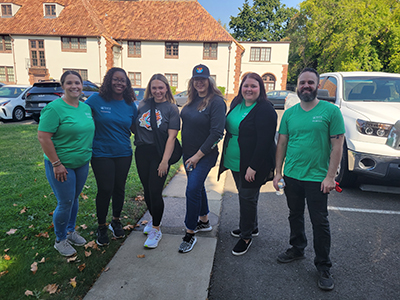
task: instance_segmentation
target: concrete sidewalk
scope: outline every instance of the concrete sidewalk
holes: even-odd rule
[[[109,268],[107,272],[103,272],[92,288],[84,298],[86,300],[117,299],[123,300],[128,299],[199,299],[203,300],[207,298],[210,277],[213,264],[217,241],[217,234],[226,172],[222,173],[221,179],[217,182],[218,165],[211,170],[206,183],[206,188],[209,201],[210,213],[209,217],[213,230],[209,232],[201,232],[196,234],[197,242],[192,251],[184,254],[178,252],[178,248],[181,242],[185,232],[184,222],[186,206],[185,192],[186,186],[186,174],[182,166],[163,192],[165,204],[164,214],[161,228],[163,235],[162,239],[156,249],[146,249],[143,245],[147,237],[142,233],[143,225],[136,231],[132,231],[116,254],[107,266]],[[150,214],[146,212],[141,221],[150,219]],[[136,256],[145,254],[143,259]]]

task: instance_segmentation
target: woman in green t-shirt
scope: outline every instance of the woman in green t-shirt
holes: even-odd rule
[[[38,138],[44,152],[46,176],[55,195],[58,203],[53,215],[54,228],[56,239],[54,246],[62,256],[73,256],[77,252],[71,245],[83,246],[87,241],[75,231],[76,220],[79,204],[78,199],[88,175],[88,168],[92,153],[92,143],[94,135],[94,124],[91,111],[89,106],[79,101],[82,90],[82,79],[78,72],[66,71],[61,77],[60,81],[64,90],[64,95],[48,104],[41,112],[38,134]]]
[[[260,187],[269,180],[273,180],[275,149],[275,143],[274,139],[277,125],[277,115],[272,105],[267,98],[262,78],[257,73],[248,73],[243,79],[237,96],[233,100],[226,119],[226,134],[219,174],[227,169],[231,170],[238,190],[240,209],[239,229],[233,230],[230,235],[241,238],[231,252],[235,255],[241,255],[246,253],[252,242],[252,237],[259,234],[258,228],[257,209]]]

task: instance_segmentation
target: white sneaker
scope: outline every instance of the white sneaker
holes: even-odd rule
[[[154,228],[151,228],[153,229],[149,232],[148,237],[145,243],[144,242],[144,247],[149,248],[155,248],[157,247],[160,240],[161,240],[162,236],[161,230],[158,230]]]
[[[71,244],[78,246],[82,246],[86,244],[87,243],[85,239],[81,236],[80,235],[78,232],[75,231],[67,235],[67,241]]]
[[[54,245],[54,247],[61,255],[66,256],[72,256],[76,254],[76,250],[71,246],[67,239],[66,239],[59,242],[56,241]]]
[[[152,229],[153,227],[152,228],[153,224],[151,219],[145,226],[144,231],[143,229],[143,233],[147,235]]]

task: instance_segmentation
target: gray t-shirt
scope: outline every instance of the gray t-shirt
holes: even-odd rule
[[[150,120],[150,112],[151,110],[150,99],[140,101],[138,109],[138,116],[136,120],[135,146],[148,145],[155,144]],[[167,101],[160,103],[155,102],[155,110],[157,118],[157,125],[160,131],[164,133],[168,133],[168,129],[180,130],[180,120],[179,111],[176,105]]]

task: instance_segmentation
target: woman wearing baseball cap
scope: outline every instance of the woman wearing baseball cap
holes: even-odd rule
[[[204,184],[210,170],[215,166],[218,155],[218,149],[217,144],[222,139],[225,125],[226,106],[222,94],[217,87],[215,82],[210,76],[210,72],[207,66],[201,64],[194,67],[191,78],[188,85],[188,101],[181,111],[182,127],[181,135],[182,137],[183,159],[186,169],[187,178],[186,197],[186,214],[185,219],[186,233],[179,248],[179,253],[185,253],[191,251],[197,240],[194,234],[200,231],[211,231],[212,227],[208,219],[209,210],[208,201]]]

